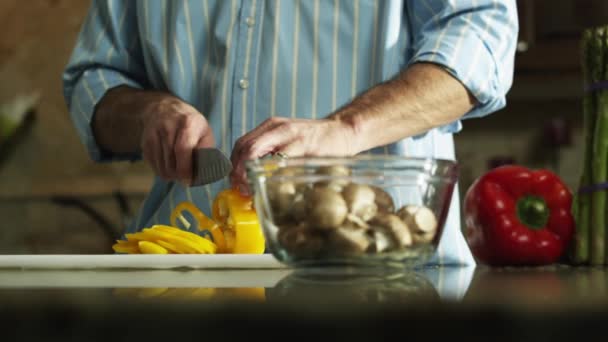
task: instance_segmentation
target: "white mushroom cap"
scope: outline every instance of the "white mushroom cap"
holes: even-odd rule
[[[281,216],[285,215],[291,206],[294,198],[296,194],[296,189],[295,185],[291,182],[276,182],[268,185],[268,198],[273,209],[276,215]]]
[[[408,226],[411,230],[414,236],[414,240],[417,242],[430,242],[435,236],[438,227],[438,223],[435,215],[430,209],[424,206],[409,205],[400,209],[397,214]]]
[[[378,210],[375,200],[376,195],[372,188],[366,185],[351,183],[344,187],[342,191],[342,195],[346,202],[350,213],[354,214],[363,220],[368,221],[374,217]]]
[[[428,208],[424,206],[420,206],[408,205],[399,210],[397,214],[405,223],[417,233],[419,232],[424,233],[432,233],[436,232],[437,228],[437,220],[433,212]]]
[[[278,233],[278,243],[290,253],[297,257],[302,257],[304,258],[313,257],[319,253],[323,247],[323,237],[319,232],[312,230],[304,224],[300,224],[294,227],[282,227]]]
[[[374,230],[373,232],[374,246],[374,252],[379,253],[383,252],[392,248],[395,247],[395,242],[389,237],[385,231],[381,230]]]
[[[350,228],[357,229],[355,228],[368,229],[369,225],[362,219],[358,216],[355,215],[351,213],[346,214],[346,218],[343,226]]]
[[[381,188],[377,186],[369,186],[374,191],[375,195],[375,202],[377,206],[379,212],[393,213],[395,209],[393,200],[391,196],[385,191]]]
[[[412,236],[410,230],[406,224],[397,216],[393,214],[379,214],[370,222],[372,226],[375,226],[385,230],[395,241],[398,246],[410,246],[412,243]]]
[[[367,250],[371,242],[364,230],[340,227],[334,230],[332,230],[328,237],[329,249],[329,253],[337,255],[362,254]]]
[[[330,166],[321,167],[315,172],[320,175],[325,175],[335,177],[335,179],[327,181],[322,181],[317,183],[316,185],[324,187],[328,187],[338,192],[342,191],[342,188],[349,184],[349,180],[348,178],[351,174],[350,169],[344,166],[336,165]]]
[[[308,199],[308,221],[312,227],[322,229],[329,229],[338,227],[343,223],[346,217],[348,210],[346,203],[340,194],[327,187],[319,187],[313,189]]]

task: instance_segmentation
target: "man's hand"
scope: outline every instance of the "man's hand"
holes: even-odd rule
[[[232,155],[233,171],[230,178],[234,186],[247,190],[245,178],[244,162],[270,153],[281,152],[291,157],[302,156],[350,156],[376,147],[383,146],[457,120],[476,104],[476,100],[463,85],[440,66],[427,63],[418,63],[409,67],[394,78],[370,89],[325,119],[319,120],[301,120],[278,118],[272,118],[238,140]]]
[[[353,143],[354,131],[348,123],[335,119],[321,119],[317,120],[297,119],[290,119],[279,117],[274,117],[267,120],[259,126],[239,139],[236,143],[232,153],[231,160],[234,167],[230,177],[232,185],[238,187],[247,192],[246,172],[244,164],[248,160],[259,158],[271,153],[280,152],[288,156],[349,156],[360,152]]]
[[[193,107],[173,97],[167,97],[149,105],[142,116],[143,131],[141,138],[141,149],[144,158],[159,176],[165,180],[176,180],[189,185],[192,180],[192,157],[194,149],[202,147],[211,147],[215,145],[214,137],[205,117]]]
[[[204,116],[193,107],[174,96],[165,92],[153,91],[145,91],[122,86],[110,90],[102,99],[97,107],[93,121],[93,129],[97,142],[101,148],[112,153],[131,153],[142,152],[144,158],[151,166],[157,175],[166,180],[176,180],[188,184],[192,181],[192,156],[194,148],[203,147],[210,147],[215,145],[214,136]]]

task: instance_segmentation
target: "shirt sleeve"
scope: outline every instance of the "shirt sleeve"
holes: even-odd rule
[[[484,116],[504,107],[506,103],[505,97],[512,84],[516,44],[519,27],[515,0],[410,0],[406,8],[413,33],[413,56],[407,65],[418,62],[429,62],[441,65],[465,86],[478,102],[477,106],[464,116],[463,119]],[[460,121],[446,127],[449,131],[460,130]]]
[[[137,88],[143,88],[147,85],[141,54],[135,9],[136,1],[110,0],[94,0],[82,26],[70,59],[62,76],[64,97],[68,107],[71,118],[78,132],[80,138],[92,159],[96,161],[127,160],[139,160],[141,155],[116,155],[100,149],[95,140],[91,125],[96,105],[108,90],[120,85],[126,85]]]

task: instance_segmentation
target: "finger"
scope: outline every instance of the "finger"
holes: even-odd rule
[[[287,157],[295,157],[306,156],[307,154],[307,150],[304,144],[299,143],[295,142],[297,143],[289,143],[275,151],[275,153],[276,153],[280,152],[281,153]]]
[[[238,158],[234,158],[233,165],[234,168],[231,174],[231,181],[234,186],[247,186],[245,164],[246,161],[255,159],[280,149],[284,146],[294,143],[299,139],[297,131],[287,123],[283,123],[262,134],[255,140],[251,140],[246,144],[242,145]]]
[[[195,124],[184,123],[178,133],[174,147],[174,152],[176,163],[176,178],[180,180],[183,183],[190,184],[192,177],[192,160],[193,150],[201,138],[201,129]]]
[[[232,159],[233,169],[230,176],[232,182],[234,186],[245,183],[245,162],[248,160],[257,158],[272,152],[273,147],[262,135],[259,139],[253,142],[248,145],[243,145],[238,157]]]
[[[204,125],[206,126],[201,137],[200,138],[196,146],[198,148],[212,147],[216,146],[214,135],[211,129],[208,125]]]
[[[256,138],[244,143],[241,150],[240,157],[236,162],[241,164],[243,162],[261,157],[267,154],[281,150],[285,146],[297,143],[300,134],[292,123],[282,123],[272,128],[261,134]]]
[[[239,165],[243,160],[254,159],[265,155],[273,151],[272,145],[273,145],[272,139],[275,135],[275,133],[269,133],[284,129],[281,128],[288,128],[289,120],[282,118],[271,118],[255,129],[239,139],[236,144],[231,159],[234,165]],[[271,139],[266,138],[271,136]]]
[[[141,146],[142,154],[144,160],[146,161],[156,174],[158,174],[157,161],[157,156],[155,152],[156,150],[157,142],[156,135],[151,135],[143,139]]]
[[[166,135],[162,145],[164,162],[164,167],[166,175],[169,180],[174,180],[177,178],[176,165],[176,158],[174,150],[176,135],[172,133],[173,134]]]
[[[156,166],[158,175],[164,180],[169,180],[168,174],[166,169],[165,144],[163,141],[162,136],[161,138],[159,134],[158,139],[159,142],[156,149]]]
[[[241,155],[243,152],[244,147],[249,145],[253,141],[259,138],[259,136],[281,124],[287,120],[283,118],[274,117],[264,121],[264,122],[240,138],[236,142],[231,156],[231,160],[234,166],[241,158]]]

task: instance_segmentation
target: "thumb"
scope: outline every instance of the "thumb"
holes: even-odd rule
[[[203,133],[196,145],[197,148],[200,148],[213,147],[216,145],[214,135],[211,129],[209,127],[206,132]]]

